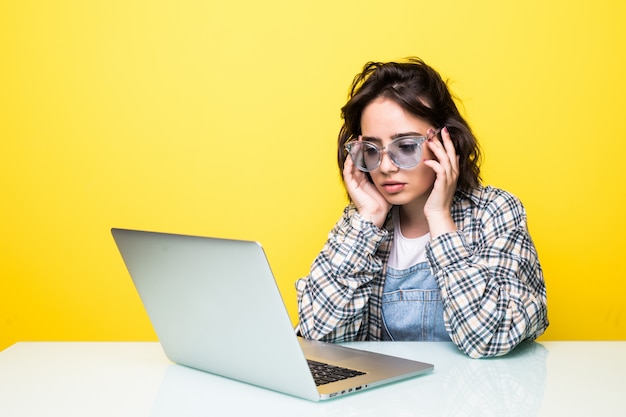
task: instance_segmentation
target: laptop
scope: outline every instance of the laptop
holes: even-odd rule
[[[257,242],[113,228],[111,232],[164,351],[168,358],[175,363],[312,401],[329,399],[426,373],[435,369],[432,364],[424,363],[302,338],[296,335],[262,246]],[[329,365],[331,370],[311,370]]]

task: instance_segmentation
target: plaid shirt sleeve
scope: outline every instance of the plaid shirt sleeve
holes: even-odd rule
[[[468,355],[475,358],[503,355],[508,352],[524,339],[535,339],[548,327],[545,283],[535,247],[527,230],[526,213],[520,201],[504,191],[490,187],[476,189],[466,198],[455,202],[452,213],[459,230],[433,239],[427,247],[427,256],[441,291],[444,305],[444,319],[447,330],[455,344]]]
[[[380,278],[383,268],[383,261],[377,254],[378,247],[387,237],[388,231],[378,228],[372,223],[363,219],[358,213],[353,205],[349,205],[344,211],[343,215],[329,234],[327,242],[312,264],[310,274],[296,282],[299,320],[297,331],[305,338],[336,342],[366,339],[368,330],[369,301],[372,291],[372,281]]]

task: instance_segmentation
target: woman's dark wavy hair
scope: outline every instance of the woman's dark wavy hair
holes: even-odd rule
[[[459,112],[446,83],[436,71],[419,58],[412,57],[400,62],[370,62],[365,65],[362,72],[354,78],[347,102],[341,109],[343,124],[340,130],[338,140],[338,163],[341,174],[347,154],[344,147],[347,142],[358,137],[361,133],[361,116],[366,106],[376,98],[383,97],[393,100],[411,114],[427,121],[435,127],[447,127],[459,158],[460,172],[456,188],[466,190],[478,187],[481,181],[480,172],[481,153],[477,141],[468,124]]]

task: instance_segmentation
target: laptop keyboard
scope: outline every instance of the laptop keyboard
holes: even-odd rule
[[[344,368],[310,360],[307,360],[308,364],[317,386],[318,386],[338,381],[365,374],[364,372],[346,368]]]

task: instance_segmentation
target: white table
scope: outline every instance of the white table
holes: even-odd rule
[[[626,416],[626,342],[557,342],[527,343],[509,355],[499,359],[475,360],[465,357],[451,343],[395,342],[368,342],[347,344],[354,347],[435,363],[435,372],[402,382],[321,403],[314,403],[172,364],[165,356],[159,344],[150,342],[30,342],[16,344],[0,353],[0,417],[34,416],[314,416],[523,416]]]

